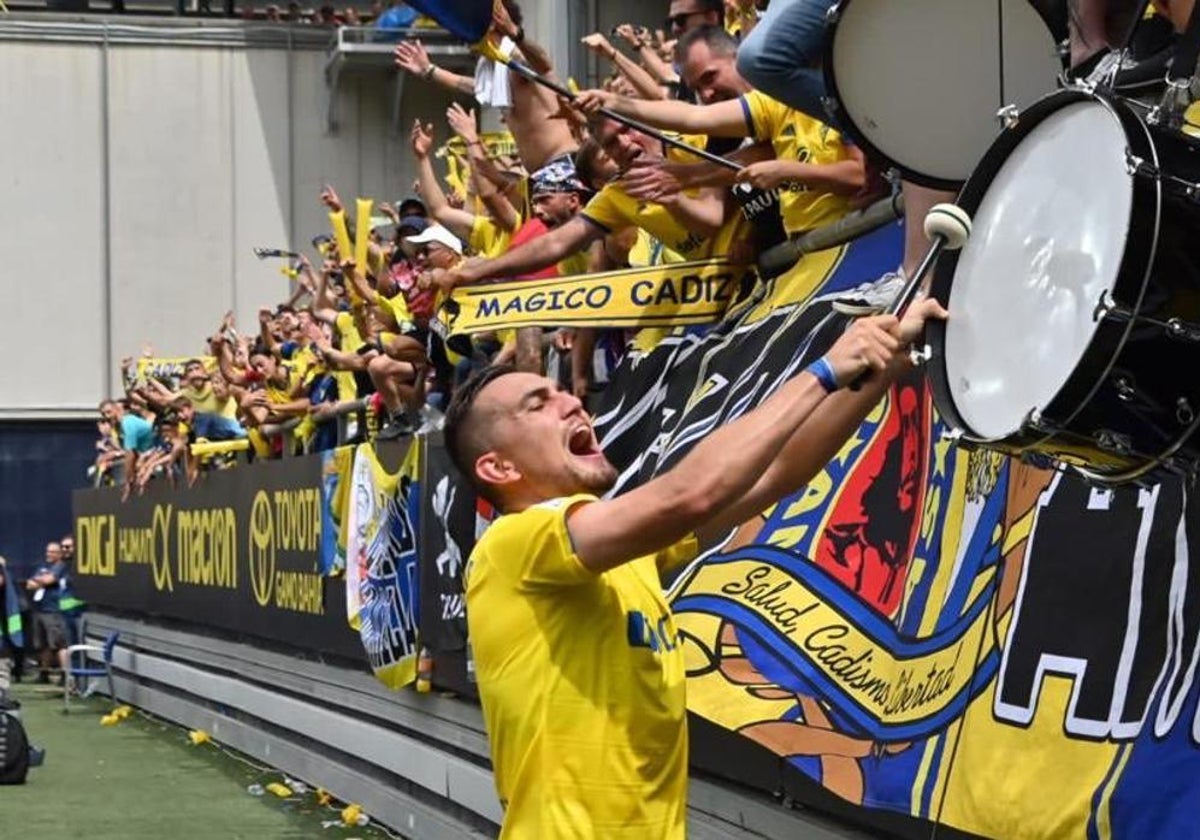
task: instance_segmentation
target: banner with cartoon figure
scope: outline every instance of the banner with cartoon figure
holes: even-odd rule
[[[760,746],[773,790],[804,798],[799,776],[861,806],[884,809],[995,838],[1200,838],[1192,806],[1200,800],[1200,682],[1200,555],[1191,569],[1200,517],[1191,512],[1193,492],[1177,484],[1107,491],[993,453],[957,448],[935,410],[927,382],[917,373],[897,384],[810,485],[744,524],[718,549],[692,563],[669,588],[687,654],[690,711]],[[753,408],[825,350],[848,322],[829,305],[837,292],[895,267],[900,253],[899,229],[891,226],[845,247],[806,257],[804,270],[763,286],[724,321],[705,333],[678,333],[621,366],[598,418],[602,443],[621,474],[617,491],[642,483],[677,463],[704,434]],[[705,745],[693,745],[693,761],[735,779],[748,773],[719,760]]]
[[[355,452],[349,485],[345,523],[347,616],[352,627],[358,631],[375,677],[390,688],[399,688],[413,681],[416,673],[418,615],[417,586],[417,531],[420,491],[417,483],[420,446],[410,445],[399,472],[388,472],[372,444],[361,444]]]

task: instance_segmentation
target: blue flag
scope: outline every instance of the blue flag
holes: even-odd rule
[[[6,575],[4,590],[4,608],[0,616],[4,623],[10,642],[14,647],[23,648],[24,644],[23,634],[19,603],[15,585]]]
[[[444,28],[456,36],[472,44],[484,39],[492,21],[493,0],[406,0],[407,4],[433,19]]]

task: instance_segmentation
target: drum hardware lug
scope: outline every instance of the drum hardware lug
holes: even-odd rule
[[[1144,159],[1135,155],[1127,147],[1126,152],[1126,167],[1127,173],[1131,176],[1142,175],[1158,181],[1162,176],[1158,168],[1152,165],[1146,163]]]
[[[1093,321],[1098,322],[1107,316],[1111,314],[1120,319],[1126,319],[1132,315],[1128,311],[1120,309],[1107,290],[1102,292],[1093,312]]]
[[[914,367],[919,367],[932,358],[933,353],[930,345],[927,344],[920,348],[915,347],[911,348],[909,354],[910,360]]]
[[[947,428],[942,430],[940,435],[941,439],[948,442],[954,446],[962,446],[965,448],[973,448],[970,444],[963,441],[963,430],[959,428],[955,428],[951,429]]]
[[[1109,430],[1102,430],[1095,433],[1094,438],[1099,448],[1122,455],[1132,454],[1132,441],[1129,436]]]
[[[1192,78],[1174,81],[1168,76],[1165,81],[1166,87],[1158,103],[1147,113],[1146,122],[1151,125],[1165,127],[1178,130],[1182,128],[1186,110],[1192,103],[1191,88]]]
[[[1176,407],[1176,416],[1177,420],[1181,425],[1188,426],[1192,425],[1195,420],[1195,413],[1186,397],[1181,397],[1177,400]]]
[[[1043,414],[1038,409],[1034,408],[1027,415],[1022,427],[1036,431],[1039,434],[1050,436],[1056,435],[1062,431],[1057,426],[1051,425],[1052,421],[1047,421]]]
[[[1195,342],[1200,342],[1200,326],[1195,325],[1176,317],[1168,320],[1164,325],[1168,335],[1172,338],[1184,341]]]
[[[1117,395],[1118,399],[1124,402],[1132,402],[1136,396],[1136,389],[1135,385],[1130,377],[1126,375],[1119,375],[1114,378],[1112,383]]]
[[[998,110],[996,116],[1001,125],[1004,130],[1008,130],[1014,128],[1019,122],[1020,114],[1020,110],[1016,105],[1010,104],[1002,107]]]

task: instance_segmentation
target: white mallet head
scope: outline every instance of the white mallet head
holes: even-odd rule
[[[944,248],[951,251],[960,249],[965,245],[971,234],[972,228],[971,218],[962,208],[950,203],[940,203],[931,208],[924,220],[924,232],[931,241],[940,236],[945,240]]]

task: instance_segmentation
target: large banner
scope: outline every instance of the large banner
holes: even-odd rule
[[[442,445],[440,433],[424,438],[423,473],[425,479],[422,484],[420,543],[422,557],[420,591],[422,620],[421,625],[421,642],[434,654],[464,651],[467,643],[467,630],[463,572],[466,559],[475,542],[476,520],[476,496],[470,487],[456,475],[447,452]]]
[[[375,677],[392,689],[411,683],[416,676],[418,612],[417,605],[419,490],[419,446],[409,442],[402,465],[395,472],[384,466],[373,444],[362,444],[355,450],[349,482],[346,522],[346,612],[352,626],[358,631]]]
[[[119,489],[78,490],[73,494],[77,559],[74,577],[79,596],[91,604],[192,622],[303,648],[363,660],[363,648],[347,623],[344,588],[340,580],[321,576],[319,562],[323,533],[321,466],[317,458],[296,458],[213,472],[193,488],[178,492],[165,482],[152,482],[145,494],[121,503]]]
[[[854,804],[897,812],[995,838],[1200,838],[1194,807],[1200,800],[1200,680],[1200,575],[1190,572],[1200,524],[1190,488],[1174,485],[1106,491],[987,452],[958,449],[948,437],[921,376],[896,385],[811,485],[738,528],[722,549],[701,558],[675,580],[669,593],[687,650],[689,709],[716,729],[758,745],[761,763],[730,765],[727,744],[695,743],[692,759],[708,770],[812,800],[814,783]],[[621,470],[620,489],[642,483],[678,462],[705,433],[756,406],[827,347],[846,324],[829,306],[828,294],[893,268],[901,252],[897,228],[887,228],[847,247],[806,258],[804,272],[768,285],[712,331],[675,335],[621,368],[598,420],[605,450]]]

